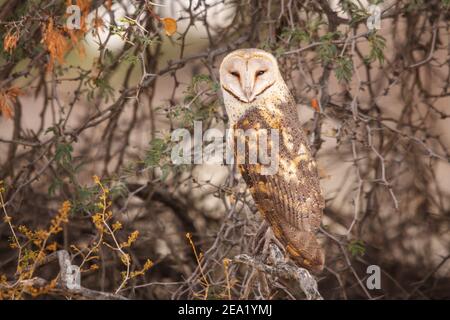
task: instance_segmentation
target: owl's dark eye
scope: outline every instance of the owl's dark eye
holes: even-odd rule
[[[265,70],[261,70],[257,72],[256,75],[257,77],[262,75],[267,71]]]
[[[238,78],[240,77],[240,74],[239,73],[234,71],[235,72],[230,72],[230,74]]]

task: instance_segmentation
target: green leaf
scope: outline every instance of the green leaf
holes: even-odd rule
[[[372,61],[378,60],[380,64],[383,64],[384,60],[384,55],[383,50],[385,49],[386,45],[386,40],[382,36],[378,35],[375,33],[369,35],[368,39],[370,46],[371,50],[368,57],[366,58],[366,62],[369,63],[374,62]]]
[[[341,57],[337,58],[336,62],[335,75],[339,82],[345,81],[346,82],[350,81],[352,77],[353,68],[353,64],[352,60],[348,57],[344,56],[345,57]]]
[[[335,45],[327,43],[328,44],[323,44],[319,46],[318,52],[320,59],[326,63],[328,63],[333,60],[333,58],[336,54],[337,53],[337,49]]]
[[[212,80],[209,75],[204,74],[200,74],[198,75],[194,75],[192,79],[192,85],[195,86],[200,83],[202,82],[206,82],[207,83],[212,82]]]
[[[56,127],[54,126],[52,126],[50,127],[45,130],[44,134],[51,133],[57,134],[57,132],[58,132]]]
[[[70,144],[66,143],[56,144],[55,160],[58,164],[63,165],[69,165],[72,161],[72,156],[73,148]]]
[[[163,156],[168,150],[168,145],[165,140],[164,140],[160,138],[154,138],[150,143],[150,148],[147,152],[144,162],[147,167],[159,167],[161,160]]]
[[[348,245],[348,250],[351,254],[353,256],[364,256],[366,250],[364,241],[360,240],[352,240]]]
[[[296,28],[290,29],[292,28],[286,28],[282,31],[281,35],[281,39],[282,37],[285,41],[289,41],[290,44],[296,44],[296,45],[302,42],[308,42],[310,41],[310,37],[309,33],[302,29]]]
[[[48,186],[48,191],[47,191],[49,196],[51,196],[55,195],[56,191],[56,190],[60,189],[63,185],[64,184],[63,181],[57,178],[55,178],[51,183],[49,187]]]
[[[350,25],[352,25],[365,19],[369,16],[369,12],[366,12],[365,8],[360,7],[352,0],[342,0],[341,2],[341,6],[344,12],[348,13],[349,14],[351,18]]]
[[[161,179],[164,182],[167,178],[169,174],[171,171],[171,167],[167,164],[165,164],[165,165],[161,167],[162,174]]]
[[[139,63],[139,58],[137,56],[133,55],[133,53],[129,52],[131,53],[126,54],[124,57],[124,61],[130,63],[130,64],[135,65]]]
[[[220,88],[220,84],[218,82],[214,82],[212,86],[212,90],[215,92],[218,92]]]

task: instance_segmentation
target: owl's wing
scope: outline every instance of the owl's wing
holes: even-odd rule
[[[241,173],[250,190],[258,209],[271,226],[276,237],[286,246],[286,250],[293,256],[300,265],[313,269],[320,270],[323,266],[323,253],[315,236],[322,219],[324,204],[324,200],[322,195],[315,161],[312,157],[306,136],[298,121],[298,117],[294,106],[290,104],[280,105],[279,112],[272,112],[264,108],[253,108],[248,110],[235,125],[235,135],[235,144],[242,143],[246,144],[245,153],[245,160],[236,155]],[[268,154],[273,162],[278,160],[278,170],[270,170],[272,174],[263,174],[263,165],[249,163],[252,151],[249,136],[245,134],[250,129],[256,130],[259,134],[263,128],[267,131],[278,130],[279,141],[278,150],[274,144],[276,139],[267,143]],[[270,154],[278,151],[278,156]],[[259,140],[263,139],[258,133]],[[269,131],[266,136],[271,137]]]

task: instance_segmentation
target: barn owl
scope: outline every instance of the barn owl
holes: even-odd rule
[[[247,139],[235,133],[250,129],[259,130],[278,130],[279,136],[278,154],[279,160],[278,170],[272,174],[262,174],[260,164],[242,163],[238,165],[242,176],[248,186],[259,212],[270,226],[277,241],[296,264],[317,273],[324,268],[324,254],[316,237],[316,233],[322,220],[324,203],[315,161],[312,157],[307,138],[300,125],[294,101],[281,75],[275,56],[260,49],[241,49],[230,53],[223,60],[220,67],[220,79],[225,107],[230,123],[230,131],[234,131],[234,139]]]

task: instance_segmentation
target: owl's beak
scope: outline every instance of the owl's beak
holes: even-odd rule
[[[244,76],[243,87],[244,95],[248,103],[252,102],[252,101],[254,98],[253,94],[254,88],[254,78],[250,76],[250,73],[245,73]]]
[[[248,87],[247,86],[244,90],[244,94],[247,100],[247,102],[251,102],[251,101],[253,98],[252,94],[253,92],[252,88]]]

